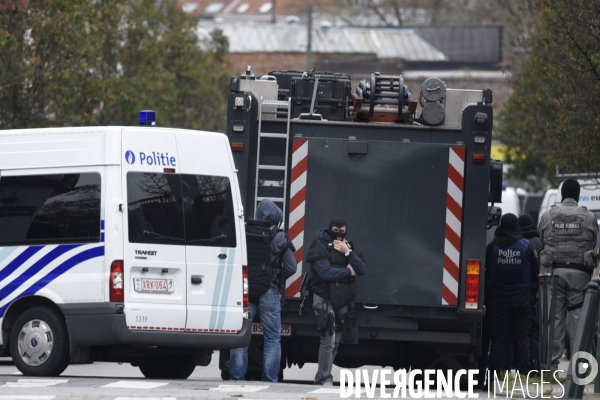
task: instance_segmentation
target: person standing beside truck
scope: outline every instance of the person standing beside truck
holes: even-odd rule
[[[347,231],[346,221],[340,217],[336,217],[331,220],[327,229],[321,229],[316,233],[317,238],[311,243],[307,257],[311,270],[311,279],[310,283],[313,294],[313,309],[317,318],[317,326],[320,336],[320,343],[318,357],[318,370],[315,377],[314,383],[318,385],[333,386],[333,380],[331,372],[343,329],[347,329],[353,318],[351,307],[356,291],[355,275],[364,275],[366,266],[362,255],[357,253],[354,244],[346,239]]]
[[[537,276],[532,276],[531,297],[531,325],[529,333],[530,356],[531,364],[531,370],[540,371],[540,353],[539,330],[539,312],[538,308],[539,288],[539,284]],[[542,248],[542,244],[537,229],[534,225],[533,218],[528,214],[523,214],[518,218],[519,230],[522,232],[523,238],[528,240],[538,255],[539,256]]]
[[[279,291],[279,285],[282,273],[285,281],[296,272],[297,264],[294,255],[294,249],[286,234],[279,229],[283,219],[283,214],[280,208],[272,201],[268,199],[262,199],[256,208],[256,220],[270,222],[269,226],[275,231],[270,241],[270,262],[273,268],[270,279],[266,284],[268,288],[265,293],[258,296],[253,295],[260,287],[253,287],[253,280],[249,275],[249,305],[251,322],[258,314],[263,325],[264,339],[263,365],[262,381],[277,382],[279,377],[281,356],[281,295]],[[231,380],[244,380],[248,369],[248,347],[231,349],[230,354],[229,376]]]
[[[518,227],[518,220],[516,215],[509,213],[502,216],[500,225],[496,231],[492,242],[486,248],[486,296],[487,320],[491,342],[490,358],[489,362],[490,370],[498,372],[509,369],[510,365],[510,340],[513,341],[515,359],[513,361],[514,366],[521,374],[527,374],[530,368],[529,331],[531,323],[530,297],[532,277],[539,274],[539,261],[538,256],[532,245],[524,238]]]
[[[552,369],[557,370],[562,353],[566,330],[570,339],[570,343],[574,343],[575,335],[579,324],[584,298],[584,293],[590,281],[591,275],[596,265],[593,249],[598,235],[598,225],[595,215],[586,208],[578,205],[580,190],[579,182],[574,179],[566,179],[563,183],[561,189],[562,201],[560,205],[554,205],[541,216],[538,230],[543,246],[540,257],[543,272],[550,272],[558,276],[554,333]]]

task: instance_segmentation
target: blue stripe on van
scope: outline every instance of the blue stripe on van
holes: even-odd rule
[[[0,271],[0,275],[2,281],[9,276],[19,267],[39,251],[46,246],[31,246],[27,248],[5,267]]]
[[[6,297],[16,290],[29,279],[53,261],[65,253],[77,247],[81,246],[81,244],[70,245],[60,245],[53,249],[21,274],[21,275],[8,283],[5,287],[0,290],[0,300]]]
[[[32,295],[36,293],[41,289],[54,280],[59,277],[73,267],[85,261],[98,257],[104,256],[104,245],[92,248],[77,254],[66,260],[51,271],[23,292],[24,293],[19,294],[17,298],[0,308],[0,318],[3,317],[6,310],[16,299]]]
[[[227,270],[223,292],[219,306],[219,315],[218,320],[217,329],[222,329],[224,324],[225,317],[227,308],[227,303],[232,277],[234,266],[235,249],[229,249],[228,251],[227,264],[226,268]]]
[[[209,329],[215,329],[217,319],[218,309],[218,304],[219,298],[221,291],[223,277],[225,270],[225,260],[219,258],[219,263],[217,277],[215,284],[213,298],[211,306],[211,316],[209,325]],[[221,247],[221,253],[225,253],[226,249]]]

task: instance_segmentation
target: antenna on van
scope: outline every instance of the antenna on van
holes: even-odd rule
[[[156,126],[156,122],[155,111],[151,110],[143,110],[138,112],[138,126]]]

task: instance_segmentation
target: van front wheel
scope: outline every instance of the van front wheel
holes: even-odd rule
[[[139,364],[139,369],[146,378],[153,379],[187,379],[192,374],[196,366],[194,356],[176,356],[174,357],[162,358],[158,360],[154,360],[151,362],[147,362]]]
[[[45,307],[35,307],[26,311],[17,318],[11,332],[10,341],[10,351],[13,361],[18,369],[26,376],[58,376],[66,369],[70,361],[68,335],[66,326],[63,316],[56,310]]]

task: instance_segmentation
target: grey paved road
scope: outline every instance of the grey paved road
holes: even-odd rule
[[[186,380],[169,381],[165,380],[145,380],[138,369],[125,364],[103,363],[70,366],[59,378],[37,378],[23,377],[8,359],[0,359],[0,400],[9,399],[45,400],[62,399],[101,399],[138,400],[167,399],[171,400],[193,398],[220,399],[242,398],[247,399],[292,399],[297,400],[340,399],[340,387],[327,388],[311,384],[316,368],[315,364],[307,364],[302,370],[296,367],[285,370],[285,381],[281,383],[241,382],[223,382],[219,376],[218,353],[213,355],[213,362],[207,367],[197,367],[192,376]],[[487,392],[476,391],[480,398],[488,398]],[[339,380],[339,368],[335,367],[334,376]],[[375,398],[380,398],[380,387],[375,392]],[[367,398],[364,388],[361,398]],[[387,393],[392,393],[393,389],[388,389]],[[372,370],[379,367],[367,367]]]

